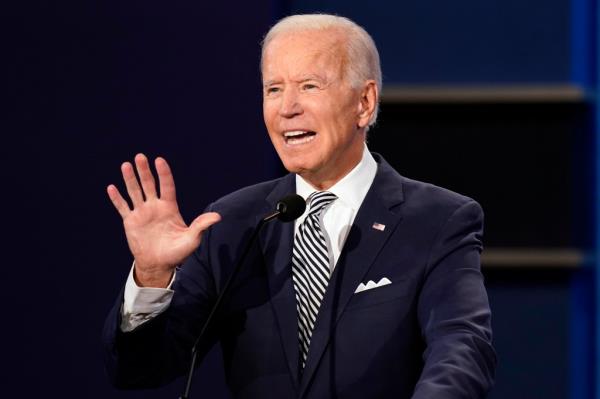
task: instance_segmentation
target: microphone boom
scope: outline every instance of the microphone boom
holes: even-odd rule
[[[278,201],[275,212],[260,220],[249,240],[237,264],[228,279],[223,289],[217,298],[213,307],[202,328],[200,333],[192,347],[191,353],[192,357],[189,370],[186,381],[184,392],[179,399],[188,399],[191,388],[192,378],[197,359],[197,354],[199,345],[214,316],[218,311],[222,301],[237,273],[243,264],[262,227],[268,222],[276,218],[284,222],[290,222],[296,219],[302,215],[306,208],[306,201],[299,195],[295,194],[291,194]]]

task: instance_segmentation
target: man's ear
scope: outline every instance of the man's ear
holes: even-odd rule
[[[357,124],[359,128],[363,128],[367,126],[372,117],[372,116],[375,111],[379,96],[378,89],[375,81],[373,80],[366,81],[360,94],[358,106],[358,122]]]

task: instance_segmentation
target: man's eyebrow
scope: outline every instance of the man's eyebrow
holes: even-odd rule
[[[326,82],[328,80],[324,77],[319,75],[313,74],[308,74],[310,75],[305,75],[301,76],[293,80],[297,83],[302,83],[308,81],[314,80],[322,82]],[[276,79],[270,79],[272,80],[267,80],[263,82],[263,87],[267,87],[276,84],[280,84],[282,80]]]
[[[280,83],[280,80],[268,80],[263,82],[263,87],[271,86],[271,85],[275,84]]]
[[[313,74],[308,74],[310,75],[306,75],[302,76],[298,79],[297,80],[298,83],[307,82],[305,81],[315,80],[323,82],[325,82],[327,79],[321,76]]]

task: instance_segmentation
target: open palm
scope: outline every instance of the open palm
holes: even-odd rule
[[[128,162],[123,163],[121,169],[129,197],[133,205],[133,210],[114,185],[109,185],[106,192],[122,218],[129,247],[135,259],[135,276],[139,285],[153,287],[166,287],[175,268],[200,245],[203,231],[221,219],[217,213],[210,212],[200,215],[188,227],[182,218],[177,204],[174,180],[167,162],[162,158],[156,158],[155,165],[159,180],[160,196],[157,191],[156,184],[147,159],[142,153],[135,156],[135,164],[139,177],[138,181],[132,164]]]

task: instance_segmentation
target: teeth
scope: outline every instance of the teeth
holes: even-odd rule
[[[287,142],[288,145],[298,145],[307,143],[313,140],[314,140],[315,136],[314,135],[312,136],[307,136],[299,138],[293,138],[293,137],[288,139]]]
[[[289,131],[291,132],[286,132],[284,133],[285,137],[292,137],[302,135],[307,133],[307,131]]]

